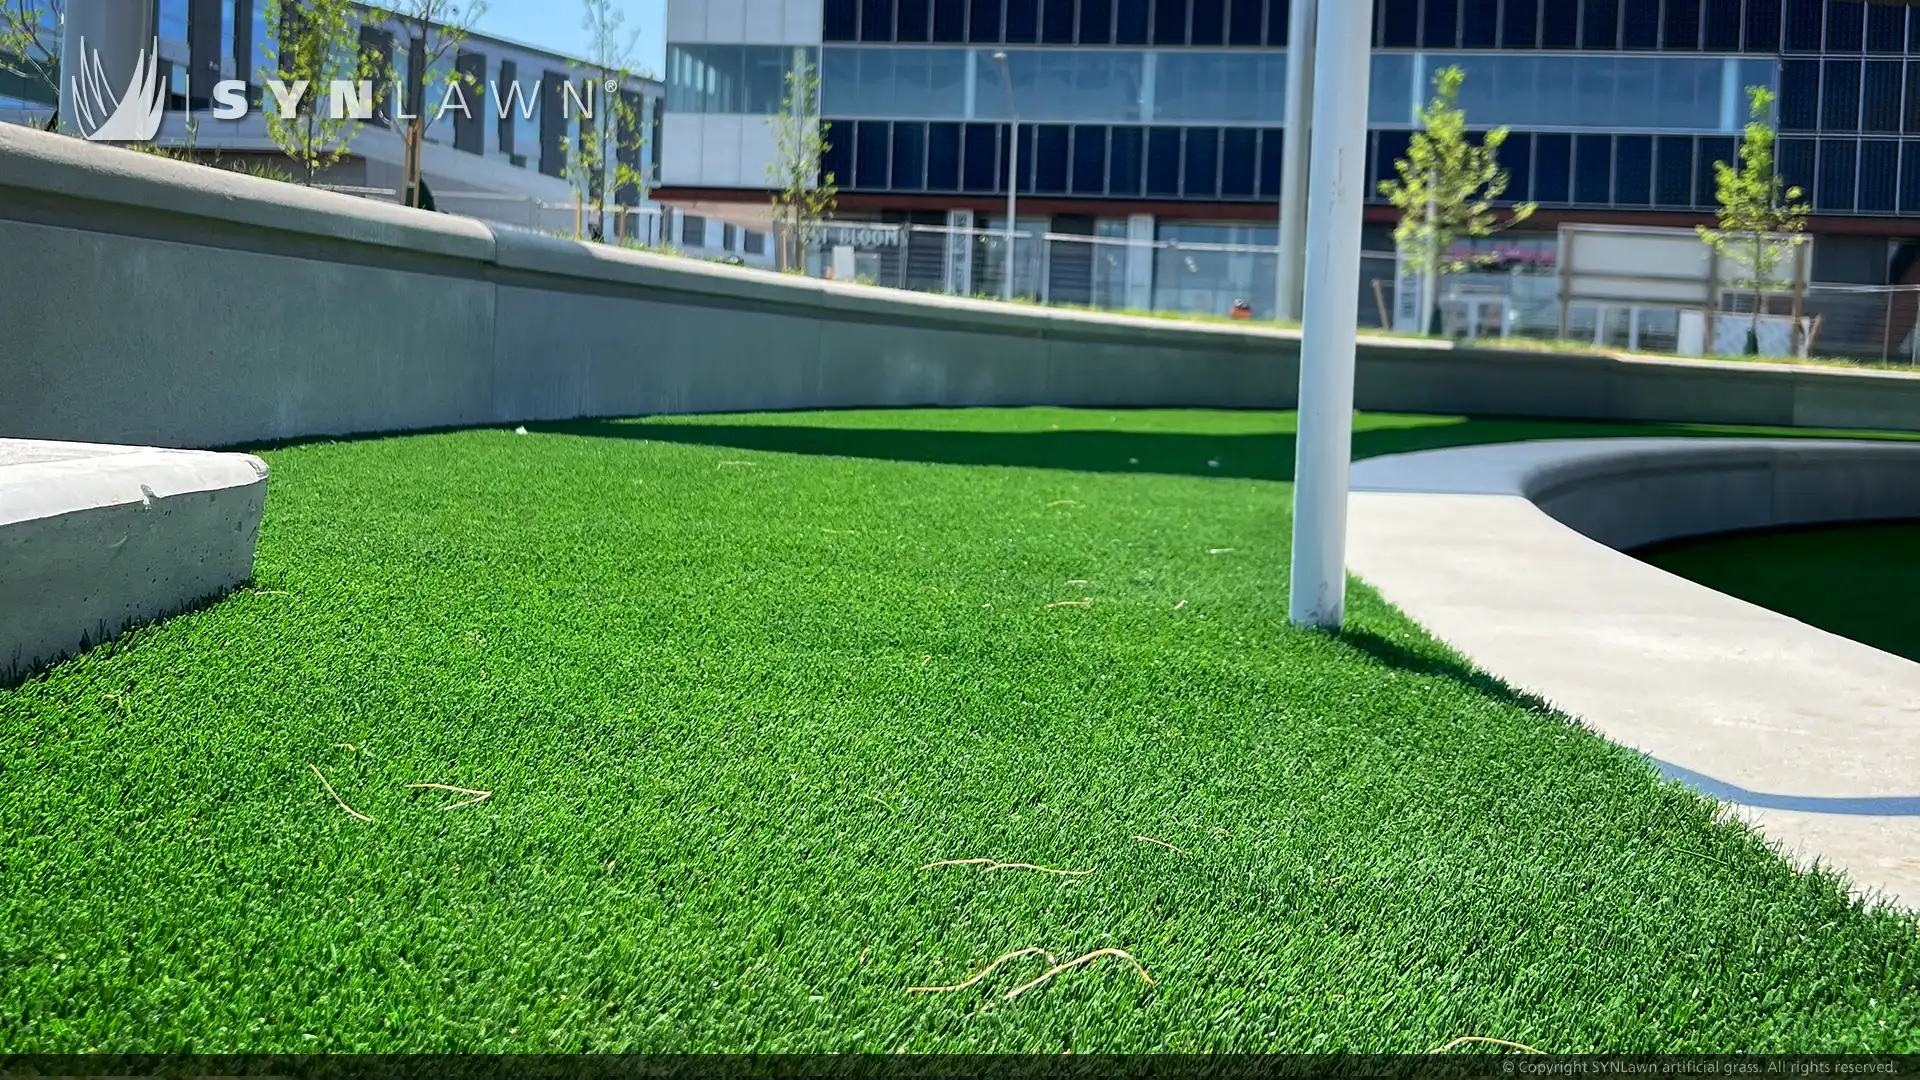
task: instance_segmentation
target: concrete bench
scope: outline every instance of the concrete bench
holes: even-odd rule
[[[0,684],[10,683],[142,624],[186,611],[250,581],[269,469],[252,455],[58,442],[0,439]]]

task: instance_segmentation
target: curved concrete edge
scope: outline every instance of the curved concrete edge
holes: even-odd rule
[[[1734,529],[1920,516],[1920,445],[1752,440],[1626,439],[1542,442],[1431,451],[1359,462],[1351,479],[1349,568],[1388,600],[1481,668],[1575,716],[1601,735],[1651,756],[1669,775],[1729,802],[1792,855],[1845,867],[1861,891],[1920,907],[1920,665],[1676,577],[1608,545],[1628,546]]]
[[[267,486],[268,466],[251,455],[0,439],[0,605],[0,684],[10,683],[140,625],[190,609],[250,581]]]

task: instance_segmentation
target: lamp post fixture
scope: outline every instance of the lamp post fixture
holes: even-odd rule
[[[1011,121],[1007,205],[1006,238],[1007,251],[1003,285],[1003,299],[1010,302],[1013,298],[1013,289],[1016,243],[1017,192],[1019,169],[1019,114],[1009,71],[1007,55],[1004,51],[996,51],[991,56],[999,68],[1007,96]]]

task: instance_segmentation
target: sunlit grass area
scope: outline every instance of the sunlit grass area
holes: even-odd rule
[[[1475,672],[1360,586],[1343,637],[1285,626],[1292,414],[1011,410],[663,418],[307,444],[266,451],[273,474],[254,587],[0,691],[0,1048],[27,1050],[604,1051],[1423,1051],[1468,1035],[1556,1050],[1920,1050],[1920,938],[1911,915],[1859,907],[1832,876],[1800,874],[1696,794],[1664,782],[1638,758]],[[1717,431],[1362,416],[1359,454],[1523,438]]]

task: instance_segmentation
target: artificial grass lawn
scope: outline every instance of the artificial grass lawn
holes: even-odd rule
[[[1829,631],[1910,659],[1920,660],[1920,624],[1914,616],[1920,609],[1920,522],[1892,522],[1758,532],[1693,539],[1638,552],[1639,557],[1673,573]]]
[[[7,1050],[475,1050],[1422,1051],[1467,1034],[1554,1050],[1920,1050],[1920,936],[1910,915],[1861,909],[1831,877],[1801,874],[1634,757],[1466,669],[1362,587],[1341,639],[1285,627],[1291,415],[1021,410],[670,419],[417,436],[277,449],[254,589],[99,649],[0,695],[0,1046]],[[1655,429],[1361,417],[1359,453],[1559,434],[1631,434]],[[963,992],[913,995],[905,987],[962,982],[1001,955],[1032,946],[1066,960],[1104,947],[1128,950],[1155,982],[1110,956],[1006,1001],[1047,966],[1027,955]],[[1084,876],[922,864],[968,857],[1092,871]],[[462,797],[409,783],[490,790],[491,799],[447,811]]]

